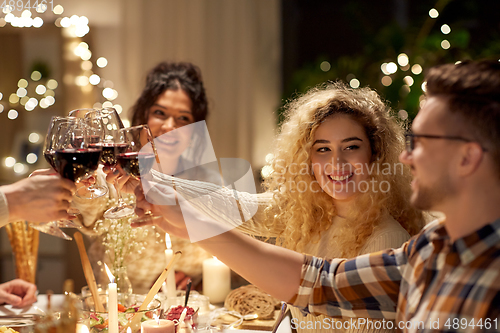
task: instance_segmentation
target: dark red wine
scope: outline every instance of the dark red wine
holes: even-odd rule
[[[73,181],[77,181],[94,172],[98,166],[101,153],[101,149],[93,148],[88,148],[86,149],[71,149],[57,150],[55,153],[55,163],[56,169],[62,177],[69,179]]]
[[[55,151],[51,150],[47,150],[49,151],[44,151],[44,157],[46,160],[51,166],[54,170],[56,170],[55,161]]]
[[[89,145],[90,148],[102,148],[102,152],[100,160],[103,165],[113,167],[117,164],[115,153],[124,153],[126,150],[128,145],[125,143],[94,143]]]
[[[149,172],[153,165],[155,160],[154,154],[150,153],[128,152],[127,153],[117,154],[117,162],[124,171],[128,174],[139,180],[141,172],[145,173]],[[140,164],[139,161],[139,156],[140,158]]]
[[[77,136],[73,138],[73,145],[77,148],[83,147],[85,143],[84,141],[84,137],[82,136]],[[100,139],[100,136],[96,135],[90,135],[88,136],[87,137],[87,143],[89,146],[92,145],[98,144]]]

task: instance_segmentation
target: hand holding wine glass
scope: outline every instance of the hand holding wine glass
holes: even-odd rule
[[[116,152],[117,163],[119,167],[136,180],[140,180],[141,174],[143,175],[149,173],[155,162],[155,159],[158,162],[153,140],[149,127],[145,124],[136,126],[120,130],[120,138],[127,144],[127,148],[125,152]],[[155,216],[148,212],[144,217],[135,219],[131,222],[138,222],[160,218],[159,216]]]
[[[60,175],[64,178],[77,182],[83,179],[97,170],[102,149],[99,147],[90,147],[92,131],[80,118],[75,121],[62,123],[59,130],[54,159],[56,169]]]

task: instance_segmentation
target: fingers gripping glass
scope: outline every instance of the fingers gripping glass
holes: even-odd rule
[[[45,140],[43,149],[43,153],[46,160],[56,172],[57,168],[55,162],[55,154],[61,135],[61,131],[71,124],[75,124],[79,121],[74,117],[65,117],[54,116],[51,119]],[[70,228],[77,228],[81,227],[70,220],[60,220],[58,221],[53,221],[34,224],[29,223],[31,227],[39,231],[55,236],[68,240],[73,239],[62,231],[59,227]]]
[[[415,134],[410,132],[405,134],[405,144],[406,150],[409,154],[410,153],[414,150],[415,144],[415,138],[439,139],[451,140],[467,142],[467,143],[471,142],[475,142],[475,141],[465,138],[458,136],[431,135],[421,134]],[[481,146],[482,149],[485,153],[487,150]]]

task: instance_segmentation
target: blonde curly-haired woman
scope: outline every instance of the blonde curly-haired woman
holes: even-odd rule
[[[272,235],[276,236],[278,245],[300,252],[320,257],[352,257],[389,248],[398,247],[424,226],[422,213],[411,207],[409,202],[411,175],[409,169],[398,162],[398,156],[404,148],[403,129],[391,115],[391,111],[375,91],[368,88],[352,89],[339,81],[315,87],[286,105],[286,119],[277,138],[271,165],[273,172],[264,180],[268,192],[273,193],[273,198],[262,222]],[[334,324],[331,319],[323,316],[304,316],[296,309],[292,308],[293,324],[299,332],[312,332],[331,331],[335,327],[343,327],[342,331],[359,332],[365,331],[370,327]]]
[[[404,148],[403,129],[391,115],[391,110],[381,99],[376,92],[368,88],[352,89],[340,82],[319,85],[286,105],[286,117],[276,141],[270,166],[271,172],[264,182],[267,192],[259,195],[244,193],[233,196],[233,190],[212,188],[205,184],[176,179],[176,191],[186,198],[193,198],[202,193],[211,195],[210,205],[200,205],[194,199],[190,203],[215,219],[235,226],[242,223],[223,214],[225,198],[238,198],[239,206],[243,216],[250,216],[251,206],[259,205],[257,212],[250,220],[238,227],[241,231],[255,236],[276,237],[276,245],[318,257],[352,257],[385,249],[398,247],[423,227],[424,220],[421,212],[409,205],[411,176],[410,170],[398,162],[398,156]],[[341,331],[358,332],[391,332],[380,325],[371,325],[382,329],[373,329],[366,325],[350,325],[352,322],[339,322],[323,316],[304,316],[296,309],[292,308],[292,327],[301,332],[330,332],[337,327],[342,327]]]

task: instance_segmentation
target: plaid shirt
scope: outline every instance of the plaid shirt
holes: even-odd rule
[[[394,320],[394,328],[407,332],[465,332],[500,331],[500,218],[494,222],[452,243],[445,229],[443,221],[436,221],[427,226],[424,230],[397,249],[390,249],[349,259],[322,259],[306,256],[302,271],[301,284],[297,294],[289,302],[300,308],[304,313],[323,314],[333,317],[356,318],[351,324],[356,325],[357,321],[369,320],[360,318],[376,318],[383,319],[375,322],[391,325],[389,320]]]

